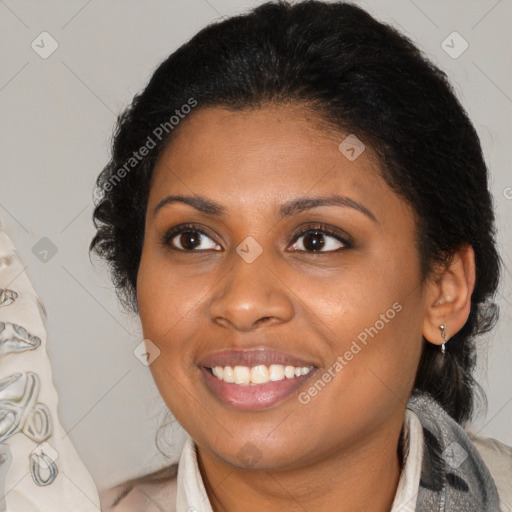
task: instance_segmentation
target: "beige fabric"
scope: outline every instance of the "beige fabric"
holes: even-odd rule
[[[164,483],[145,483],[137,485],[131,489],[131,486],[124,483],[106,490],[100,491],[101,512],[176,512],[177,479],[174,478]],[[112,505],[120,495],[128,491],[126,496],[120,500],[117,506]]]
[[[79,456],[59,417],[59,397],[53,381],[53,371],[47,348],[47,333],[45,324],[46,311],[30,280],[26,267],[19,256],[13,242],[4,230],[0,221],[0,298],[0,353],[0,402],[2,461],[0,462],[2,479],[0,493],[0,509],[9,512],[97,512],[100,502],[95,483]],[[5,293],[14,294],[14,300],[5,301]],[[10,460],[5,459],[6,452],[10,454]]]
[[[512,447],[506,445],[495,439],[480,437],[468,429],[468,434],[494,479],[500,500],[500,512],[512,512]]]

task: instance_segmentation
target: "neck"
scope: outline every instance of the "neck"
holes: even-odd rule
[[[402,422],[395,424],[390,436],[390,430],[376,432],[371,439],[366,438],[357,443],[352,443],[349,449],[345,448],[331,451],[329,456],[308,465],[286,470],[242,470],[223,463],[206,452],[198,449],[198,463],[209,499],[214,512],[238,512],[242,509],[246,512],[278,512],[286,511],[345,512],[363,511],[368,512],[390,512],[400,476],[400,461],[398,453],[398,445]]]

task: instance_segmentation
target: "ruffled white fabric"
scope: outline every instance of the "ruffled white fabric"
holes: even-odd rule
[[[31,282],[12,241],[2,228],[0,222],[0,512],[99,512],[100,502],[95,483],[77,453],[60,420],[58,413],[58,394],[53,382],[52,369],[46,346],[45,309]]]

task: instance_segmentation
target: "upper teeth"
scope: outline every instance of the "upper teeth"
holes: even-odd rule
[[[309,373],[313,366],[303,367],[286,366],[277,364],[273,364],[268,367],[264,365],[255,366],[251,368],[246,366],[224,367],[218,366],[212,368],[212,372],[217,378],[225,382],[242,385],[257,384],[262,384],[271,381],[279,381],[285,378],[294,378]]]

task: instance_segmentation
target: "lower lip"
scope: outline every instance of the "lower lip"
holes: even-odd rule
[[[223,401],[234,407],[245,410],[257,410],[269,407],[289,397],[309,379],[315,372],[317,368],[313,368],[308,374],[297,377],[291,379],[285,378],[279,381],[269,381],[268,383],[253,385],[239,385],[225,382],[217,378],[205,367],[201,367],[201,371],[208,387],[213,393]]]

